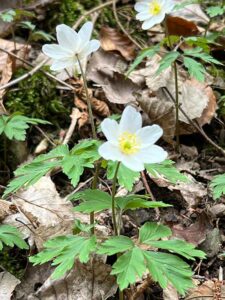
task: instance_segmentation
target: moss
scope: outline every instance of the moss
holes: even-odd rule
[[[70,112],[70,105],[64,105],[58,90],[56,88],[56,83],[47,78],[47,76],[40,72],[37,72],[31,77],[25,80],[19,82],[16,91],[15,89],[9,90],[6,96],[5,106],[10,113],[19,112],[29,117],[41,118],[49,121],[55,124],[60,124],[60,120],[65,120],[68,116]],[[21,76],[28,71],[22,67],[15,72],[14,79]],[[49,70],[48,66],[43,68],[46,70]]]

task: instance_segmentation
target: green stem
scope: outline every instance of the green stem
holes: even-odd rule
[[[84,86],[86,97],[88,107],[88,111],[91,125],[93,138],[96,139],[97,139],[97,136],[94,121],[93,113],[92,109],[91,102],[88,92],[88,89],[86,77],[79,58],[78,55],[76,55],[80,69],[82,78],[83,80]]]
[[[112,193],[111,200],[112,198],[112,217],[114,232],[116,236],[119,234],[119,233],[116,220],[116,216],[115,201],[116,188],[117,180],[118,171],[119,171],[120,162],[118,162],[116,168],[113,180]]]

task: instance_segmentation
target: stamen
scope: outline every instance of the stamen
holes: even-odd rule
[[[162,8],[161,4],[157,1],[159,0],[153,0],[152,3],[149,4],[149,11],[151,15],[157,15],[161,12]]]
[[[128,132],[125,132],[121,134],[119,138],[119,147],[122,153],[127,154],[133,154],[139,151],[140,149],[140,142],[136,134],[132,134]]]

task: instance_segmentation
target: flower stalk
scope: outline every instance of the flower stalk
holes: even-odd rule
[[[119,235],[119,231],[120,231],[117,226],[116,214],[115,201],[116,190],[117,178],[118,173],[120,165],[120,162],[118,162],[116,168],[113,180],[112,191],[112,197],[111,195],[112,203],[112,217],[114,232],[116,236]]]

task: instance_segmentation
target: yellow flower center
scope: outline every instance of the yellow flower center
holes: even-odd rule
[[[125,154],[133,154],[139,151],[140,147],[140,142],[136,134],[132,134],[128,132],[125,132],[121,134],[119,138],[119,147],[121,152]]]
[[[151,15],[157,15],[161,12],[162,8],[161,4],[157,1],[159,0],[153,0],[152,3],[149,4],[149,11]]]

